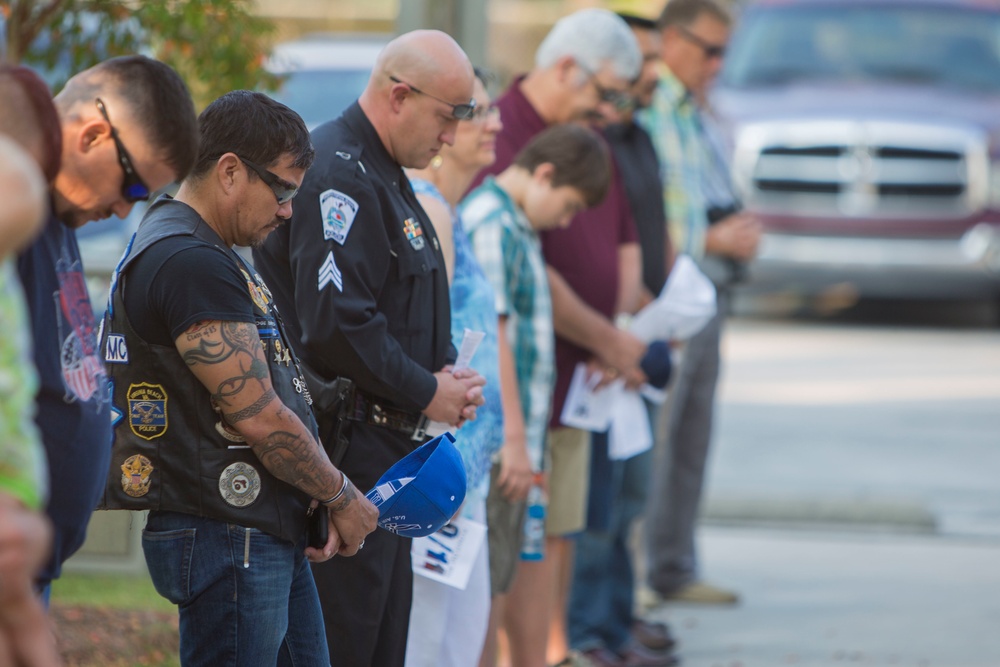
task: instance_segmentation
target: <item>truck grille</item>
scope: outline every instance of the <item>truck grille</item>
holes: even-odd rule
[[[764,213],[824,217],[932,219],[962,218],[984,207],[988,192],[988,161],[985,136],[963,128],[866,121],[812,121],[748,124],[737,133],[733,165],[735,182],[747,205]]]

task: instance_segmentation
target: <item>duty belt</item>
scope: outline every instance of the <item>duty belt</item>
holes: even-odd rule
[[[423,413],[406,411],[401,409],[387,406],[377,398],[355,387],[354,394],[353,411],[349,410],[346,418],[367,423],[407,434],[412,440],[421,441],[425,438],[429,420]]]

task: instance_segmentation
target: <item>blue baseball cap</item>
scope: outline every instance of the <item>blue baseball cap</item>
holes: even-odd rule
[[[432,534],[448,523],[460,507],[466,495],[467,483],[465,468],[460,454],[454,444],[455,438],[448,431],[422,445],[389,468],[365,496],[379,509],[379,527],[405,537],[422,537]]]

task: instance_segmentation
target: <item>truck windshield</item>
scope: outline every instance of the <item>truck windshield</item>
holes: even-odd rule
[[[729,50],[721,78],[728,86],[743,87],[777,85],[811,79],[854,81],[887,81],[964,87],[984,92],[1000,92],[1000,12],[952,5],[947,8],[924,4],[866,5],[771,6],[748,13]]]

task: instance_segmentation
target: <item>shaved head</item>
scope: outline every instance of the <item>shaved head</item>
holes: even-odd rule
[[[358,102],[374,126],[387,150],[401,166],[419,168],[425,167],[443,144],[452,145],[458,121],[454,116],[454,106],[468,104],[473,96],[475,77],[473,66],[459,44],[444,32],[433,30],[418,30],[401,35],[389,43],[378,56],[370,81]]]
[[[385,72],[408,81],[419,87],[440,81],[445,85],[447,80],[454,79],[468,83],[471,88],[474,77],[473,66],[459,44],[450,36],[443,32],[435,30],[416,30],[402,35],[392,41],[383,49],[376,62],[373,77],[381,86],[391,82],[386,81]]]

